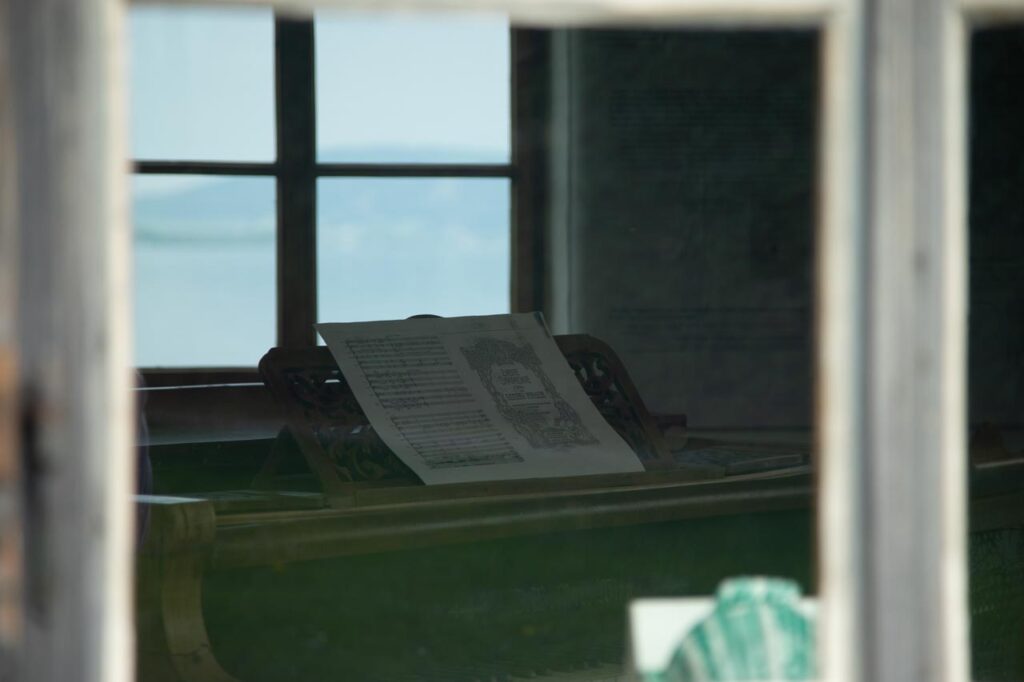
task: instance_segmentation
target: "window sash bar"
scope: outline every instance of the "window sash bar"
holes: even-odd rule
[[[134,161],[131,165],[133,173],[144,174],[222,175],[243,176],[276,176],[279,172],[279,164],[271,162],[234,162],[200,161],[148,160]]]
[[[963,411],[965,305],[963,137],[963,27],[946,2],[907,2],[903,11],[896,0],[877,0],[864,37],[856,4],[820,1],[686,0],[671,3],[535,2],[474,3],[475,9],[512,10],[513,19],[613,21],[655,17],[683,23],[726,21],[747,26],[816,21],[834,6],[845,16],[834,24],[826,67],[830,88],[836,75],[842,80],[826,107],[825,193],[819,329],[820,409],[824,450],[822,497],[823,596],[829,613],[865,602],[865,618],[850,620],[849,658],[863,657],[863,665],[825,658],[829,679],[966,679],[963,577],[965,565]],[[871,63],[860,82],[861,56],[868,38],[885,56]],[[835,656],[838,630],[833,616],[825,615],[826,656]],[[308,10],[326,3],[308,0],[278,0],[276,7]],[[964,1],[971,12],[1010,7],[1011,2]],[[886,68],[912,74],[902,89],[887,81]],[[870,91],[881,97],[867,113],[858,107],[859,97]],[[886,578],[909,591],[887,603]],[[925,100],[908,107],[923,81]],[[381,8],[370,1],[331,4]],[[853,147],[865,141],[870,151],[865,159]],[[923,30],[923,46],[906,38]],[[451,8],[451,2],[426,2],[432,8]],[[901,323],[899,312],[922,325]],[[884,628],[872,630],[891,616],[896,620]],[[912,541],[906,548],[892,544],[895,540]],[[911,649],[899,651],[899,641],[909,642]],[[909,168],[898,156],[909,151]],[[257,4],[257,0],[231,0],[238,4]],[[865,199],[866,221],[858,214]],[[891,628],[897,640],[884,641]],[[911,626],[901,632],[895,622]]]
[[[134,520],[133,408],[131,398],[130,234],[126,190],[122,55],[125,42],[123,6],[118,0],[6,2],[10,20],[0,41],[9,52],[16,146],[19,273],[17,322],[22,438],[19,454],[27,464],[25,482],[30,500],[23,518],[26,547],[25,593],[30,603],[18,679],[124,682],[133,678],[134,640],[132,635]]]
[[[517,174],[513,163],[478,164],[446,163],[346,163],[317,163],[312,165],[313,173],[318,177],[476,177],[513,178]],[[172,160],[142,160],[133,162],[132,171],[139,174],[259,176],[278,176],[282,171],[281,164],[272,162],[248,162]]]
[[[464,11],[504,15],[514,23],[537,26],[571,26],[625,24],[649,27],[661,24],[700,26],[706,25],[800,27],[821,25],[831,11],[843,6],[847,0],[480,0],[332,0],[220,0],[218,4],[226,6],[269,6],[293,16],[311,16],[314,10],[339,10],[443,12]],[[196,0],[162,0],[163,4],[194,5]],[[146,4],[152,0],[129,0],[137,4]]]
[[[405,177],[418,178],[441,177],[454,177],[511,178],[515,176],[515,170],[512,164],[411,163],[407,164],[399,163],[317,163],[316,174],[321,177]]]
[[[22,492],[25,488],[19,446],[22,423],[18,402],[17,327],[15,322],[17,313],[18,245],[16,203],[17,183],[12,76],[8,51],[0,52],[0,558],[0,625],[0,679],[13,679],[20,666],[24,625],[24,601],[22,594],[25,582],[24,547],[22,532],[24,521]],[[6,40],[10,33],[10,2],[0,5],[0,38]]]
[[[260,175],[273,176],[279,174],[279,165],[274,163],[259,163],[224,161],[136,161],[131,164],[131,171],[143,175]]]
[[[1024,18],[1024,4],[1019,0],[959,0],[959,6],[964,18],[971,22],[992,24],[1021,22]]]
[[[868,212],[868,248],[867,311],[864,344],[867,349],[864,460],[866,483],[863,500],[865,637],[869,655],[865,678],[880,680],[965,680],[968,676],[966,633],[966,476],[964,387],[966,322],[966,253],[963,168],[964,37],[958,8],[949,0],[878,0],[867,5],[866,26],[870,42],[866,62],[866,95],[868,104],[866,205]]]
[[[866,367],[861,335],[864,325],[865,237],[863,207],[863,165],[864,113],[862,109],[864,35],[861,3],[852,2],[834,14],[824,28],[821,57],[821,125],[819,149],[819,184],[822,189],[816,259],[816,435],[817,475],[816,508],[819,610],[818,657],[820,678],[828,682],[855,682],[862,679],[864,648],[861,607],[863,593],[861,559],[863,553],[861,525],[862,467],[860,457],[864,421],[862,375]]]

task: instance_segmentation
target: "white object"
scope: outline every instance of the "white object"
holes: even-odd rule
[[[439,484],[642,471],[638,457],[595,409],[538,314],[516,314],[475,317],[414,319],[399,321],[321,324],[317,326],[367,417],[385,443],[427,484]]]
[[[633,670],[640,676],[663,671],[669,663],[678,645],[688,632],[710,614],[717,601],[712,597],[686,597],[682,598],[649,598],[633,600],[629,606],[629,626],[631,646],[630,654]],[[817,609],[816,599],[803,597],[800,601],[800,608],[806,616],[813,619]]]

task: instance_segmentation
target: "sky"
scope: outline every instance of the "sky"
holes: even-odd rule
[[[318,147],[322,160],[365,160],[342,149],[395,149],[441,149],[447,160],[478,160],[484,155],[497,162],[507,161],[509,143],[509,54],[507,21],[491,16],[378,15],[319,13],[315,22]],[[133,123],[132,148],[135,158],[253,161],[271,161],[274,155],[273,26],[271,11],[259,8],[219,8],[140,6],[131,11],[130,85]],[[399,150],[388,160],[401,161]]]

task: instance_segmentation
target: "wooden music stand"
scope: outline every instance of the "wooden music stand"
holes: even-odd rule
[[[321,484],[332,506],[345,506],[354,486],[375,482],[381,485],[420,485],[419,480],[407,466],[387,448],[367,419],[328,348],[288,349],[274,347],[260,361],[259,370],[267,386],[284,409],[288,428],[310,468]],[[566,335],[553,337],[585,391],[601,414],[632,448],[649,471],[673,468],[672,458],[662,436],[618,357],[608,345],[588,335]],[[268,488],[281,458],[278,450],[267,462],[254,482],[256,488]]]

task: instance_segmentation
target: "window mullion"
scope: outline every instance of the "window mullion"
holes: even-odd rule
[[[550,31],[517,29],[512,32],[511,46],[512,164],[515,174],[512,182],[511,251],[511,271],[512,275],[510,308],[513,312],[544,310],[544,275],[545,247],[543,235],[547,235],[547,188],[549,181],[547,170],[547,150],[549,146],[550,75],[551,65]]]
[[[316,200],[316,128],[314,84],[314,30],[312,20],[292,20],[278,18],[275,22],[275,83],[277,123],[277,331],[277,343],[285,348],[316,345],[314,326],[317,316]]]
[[[277,173],[276,163],[248,162],[215,161],[161,160],[138,160],[133,163],[133,172],[141,174],[168,175],[172,174],[183,175],[245,176],[271,176]]]

